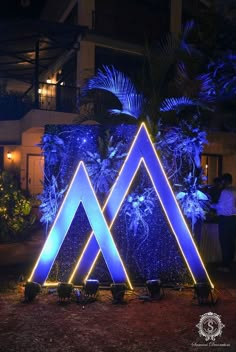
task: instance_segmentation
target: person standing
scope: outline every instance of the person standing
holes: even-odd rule
[[[234,259],[235,251],[236,227],[236,189],[232,186],[233,180],[232,175],[226,172],[222,177],[223,189],[220,195],[218,202],[214,205],[211,206],[216,209],[217,214],[219,217],[219,238],[222,256],[222,266],[217,269],[220,271],[229,272]]]

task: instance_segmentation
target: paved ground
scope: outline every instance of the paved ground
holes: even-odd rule
[[[44,238],[41,230],[33,236],[32,240],[21,243],[5,244],[0,244],[0,352],[160,352],[181,352],[185,351],[196,352],[236,352],[236,346],[236,312],[236,264],[232,273],[219,273],[216,269],[216,264],[208,265],[209,273],[216,287],[216,292],[219,298],[218,303],[213,306],[199,306],[194,296],[191,288],[180,290],[166,289],[164,298],[156,302],[142,302],[139,298],[143,293],[144,288],[135,288],[134,292],[128,292],[125,298],[127,304],[121,305],[114,305],[109,291],[101,290],[97,300],[93,303],[85,305],[78,304],[72,300],[68,305],[59,305],[57,294],[49,294],[47,289],[43,290],[32,304],[22,304],[24,287],[18,280],[21,274],[27,278],[43,244]],[[200,316],[208,312],[213,312],[221,316],[222,322],[225,326],[221,336],[216,337],[215,346],[210,346],[199,333],[197,326]]]

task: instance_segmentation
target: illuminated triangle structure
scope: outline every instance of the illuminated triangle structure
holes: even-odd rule
[[[40,255],[37,261],[29,280],[45,284],[50,271],[71,224],[80,203],[82,202],[93,232],[91,233],[70,277],[68,282],[73,283],[77,276],[83,282],[89,277],[100,253],[102,253],[114,283],[126,282],[131,289],[132,285],[111,234],[111,229],[122,204],[139,169],[142,163],[145,167],[179,247],[191,275],[194,283],[204,282],[209,284],[212,288],[214,287],[209,277],[184,217],[164,171],[144,123],[142,123],[136,135],[123,165],[105,203],[102,210],[100,207],[83,163],[81,161],[78,166],[66,195],[62,204]]]

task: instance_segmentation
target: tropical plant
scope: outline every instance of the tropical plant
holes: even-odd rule
[[[46,233],[47,235],[48,228],[55,218],[58,209],[63,199],[64,194],[67,188],[68,187],[62,187],[63,182],[60,183],[61,177],[60,178],[61,172],[60,164],[65,156],[65,147],[64,142],[58,135],[54,134],[45,134],[41,140],[40,146],[44,157],[46,167],[44,173],[43,192],[37,197],[40,201],[40,205],[39,207],[42,215],[39,221],[46,225]]]
[[[207,211],[209,210],[209,200],[206,194],[202,192],[199,188],[198,180],[193,174],[189,173],[187,177],[184,178],[183,186],[181,191],[177,193],[176,198],[179,202],[185,216],[189,219],[191,227],[194,232],[194,226],[198,220],[202,220],[205,219]]]
[[[201,130],[197,116],[194,116],[191,123],[181,119],[178,126],[164,128],[160,125],[159,132],[156,137],[156,148],[161,154],[162,160],[166,168],[169,177],[174,182],[176,182],[183,177],[184,170],[191,171],[194,175],[196,170],[201,169],[201,163],[200,156],[206,143],[207,143],[206,132]]]
[[[41,139],[41,143],[36,146],[40,147],[42,151],[42,155],[44,156],[46,166],[48,166],[51,168],[59,163],[61,159],[64,155],[64,142],[58,135],[54,134],[44,134]]]
[[[110,189],[113,184],[116,177],[120,169],[122,162],[127,154],[124,149],[125,145],[123,141],[114,142],[113,138],[107,129],[104,137],[98,137],[98,151],[94,152],[86,151],[85,153],[86,165],[88,173],[92,180],[93,186],[96,192],[100,193],[102,195],[106,195]]]
[[[127,229],[127,233],[132,232],[135,237],[141,228],[142,236],[144,241],[147,239],[149,231],[149,225],[147,219],[153,212],[155,205],[154,189],[150,187],[145,187],[144,189],[136,188],[135,191],[131,192],[125,201],[121,209],[121,215],[125,216],[126,225]],[[140,246],[142,243],[140,241]]]
[[[193,201],[196,196],[196,203],[199,207],[198,193],[191,190],[201,185],[200,160],[200,155],[206,142],[206,133],[201,130],[200,119],[201,109],[212,109],[214,98],[208,89],[213,87],[212,77],[208,74],[197,75],[193,77],[188,74],[188,67],[193,55],[199,54],[195,47],[187,42],[188,35],[193,30],[193,22],[189,22],[185,27],[181,39],[168,35],[155,51],[150,51],[147,47],[146,56],[146,63],[143,94],[138,90],[130,79],[123,73],[117,70],[112,66],[104,66],[98,70],[97,74],[88,81],[83,93],[98,90],[106,91],[116,96],[121,107],[108,110],[111,114],[132,116],[136,121],[146,119],[153,137],[156,141],[156,146],[166,167],[166,171],[173,184],[181,184],[190,172],[192,176],[183,187],[188,187]],[[132,210],[132,221],[129,227],[136,234],[136,225],[142,223],[141,218],[145,216],[138,207]],[[170,75],[176,73],[174,81],[176,96],[164,98],[163,91],[166,95]],[[164,118],[166,114],[174,111],[175,117],[173,127],[169,127]],[[188,202],[186,197],[181,202],[185,215],[189,217],[186,207]],[[161,113],[166,126],[161,130],[159,129],[161,125],[160,115]],[[204,211],[199,213],[204,218]],[[128,209],[131,204],[127,204]],[[134,191],[138,194],[138,190]]]
[[[29,234],[32,227],[36,219],[36,218],[31,212],[32,207],[31,206],[30,199],[27,198],[20,189],[17,181],[15,177],[10,173],[4,170],[0,175],[0,240],[15,240],[22,239],[26,238]]]
[[[188,43],[188,38],[195,25],[191,20],[185,25],[182,36],[178,38],[170,34],[165,37],[155,49],[151,49],[147,46],[145,52],[145,64],[139,82],[136,82],[136,85],[122,72],[116,69],[112,66],[104,66],[98,70],[96,75],[89,79],[82,92],[85,97],[85,104],[92,103],[88,99],[88,93],[95,90],[105,91],[115,96],[120,106],[108,110],[112,114],[119,115],[124,114],[135,119],[147,119],[151,126],[155,129],[155,125],[160,116],[159,113],[160,105],[164,98],[167,92],[170,79],[174,74],[177,65],[181,62],[192,60],[192,56],[200,54],[192,44]],[[83,105],[83,98],[80,103]]]
[[[47,232],[48,226],[52,223],[56,216],[59,206],[61,203],[63,199],[64,194],[67,188],[59,189],[58,183],[56,177],[52,175],[49,183],[49,178],[47,184],[45,181],[44,186],[42,193],[38,196],[39,201],[40,199],[40,206],[39,206],[42,216],[41,214],[40,222],[47,225],[46,226],[46,234]]]

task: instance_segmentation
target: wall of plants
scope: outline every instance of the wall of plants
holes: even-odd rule
[[[44,190],[40,197],[42,216],[41,221],[46,225],[47,231],[53,221],[79,161],[83,159],[97,196],[102,207],[115,180],[127,154],[138,128],[136,125],[119,124],[111,126],[107,125],[81,125],[47,126],[43,137],[41,146],[45,157],[45,171]],[[132,279],[135,283],[140,283],[147,279],[159,277],[166,283],[181,283],[192,282],[183,258],[166,219],[159,200],[153,188],[146,170],[141,166],[123,203],[112,229],[112,234],[117,245],[118,249]],[[52,268],[48,281],[67,281],[90,233],[91,228],[81,203],[71,226]],[[101,255],[90,277],[96,278],[105,283],[110,283],[110,276],[105,263]],[[158,151],[160,146],[155,144]]]

